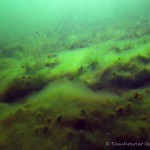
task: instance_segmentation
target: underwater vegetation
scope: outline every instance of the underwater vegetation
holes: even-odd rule
[[[111,44],[107,41],[100,45],[83,48],[58,52],[52,52],[38,53],[39,58],[32,57],[33,53],[28,57],[23,58],[25,52],[19,54],[15,57],[17,51],[10,57],[3,55],[1,61],[6,63],[1,65],[1,72],[5,77],[1,75],[0,105],[1,109],[0,126],[0,149],[7,150],[18,150],[23,149],[27,150],[34,149],[44,150],[51,149],[56,150],[60,149],[64,150],[107,150],[106,141],[113,141],[120,143],[126,142],[141,143],[149,140],[150,135],[148,131],[150,130],[149,119],[149,102],[150,92],[149,88],[150,82],[150,69],[149,44],[145,43],[140,49],[136,48],[136,44],[127,51],[123,46],[119,52],[112,48],[113,42]],[[12,64],[12,74],[8,73],[9,64]],[[115,150],[117,148],[110,145],[109,149]],[[100,51],[105,48],[107,52]],[[143,150],[146,147],[142,146]]]
[[[149,9],[150,3],[148,0],[124,1],[111,1],[96,0],[78,1],[70,0],[69,2],[65,0],[47,1],[21,1],[15,0],[11,3],[0,1],[0,16],[1,20],[0,29],[0,150],[98,150],[141,149],[145,150],[149,149],[150,143],[150,57],[150,16]],[[119,145],[125,143],[130,145],[119,146]]]

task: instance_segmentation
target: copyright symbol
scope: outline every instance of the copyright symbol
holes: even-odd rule
[[[106,146],[109,146],[111,144],[108,142],[106,142]]]

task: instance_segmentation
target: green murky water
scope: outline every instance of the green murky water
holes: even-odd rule
[[[0,150],[67,150],[97,150],[110,149],[114,150],[119,147],[115,145],[126,143],[133,143],[121,147],[133,149],[133,148],[147,148],[150,136],[149,132],[150,128],[149,122],[150,78],[150,14],[149,10],[150,4],[150,0],[46,0],[0,0],[0,134]]]

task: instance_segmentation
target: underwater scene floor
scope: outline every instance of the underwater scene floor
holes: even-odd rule
[[[101,150],[110,149],[114,150],[119,149],[134,149],[138,148],[146,149],[150,148],[150,62],[150,33],[148,28],[144,27],[142,23],[130,30],[130,26],[126,26],[118,28],[111,26],[104,31],[99,33],[97,30],[93,33],[90,32],[83,36],[74,33],[70,35],[63,36],[53,40],[38,31],[28,39],[20,41],[15,39],[1,39],[0,42],[0,150]]]

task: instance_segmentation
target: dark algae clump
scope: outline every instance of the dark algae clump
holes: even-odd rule
[[[130,59],[129,62],[121,64],[116,63],[115,65],[111,66],[104,71],[97,82],[92,85],[90,85],[94,90],[105,89],[113,90],[114,88],[117,89],[126,89],[124,90],[133,89],[137,89],[145,86],[149,86],[150,82],[150,72],[149,65],[150,65],[149,61],[146,61],[147,62],[145,65],[141,65],[140,60],[142,63],[145,59],[147,60],[147,58],[143,56],[143,57],[136,56],[136,57]],[[139,62],[136,61],[138,60]]]
[[[39,76],[33,78],[24,76],[22,78],[18,78],[14,79],[10,85],[8,86],[4,92],[0,94],[0,100],[3,102],[12,103],[16,101],[19,101],[23,99],[31,94],[39,91],[45,87],[48,83],[48,81],[45,77]]]

